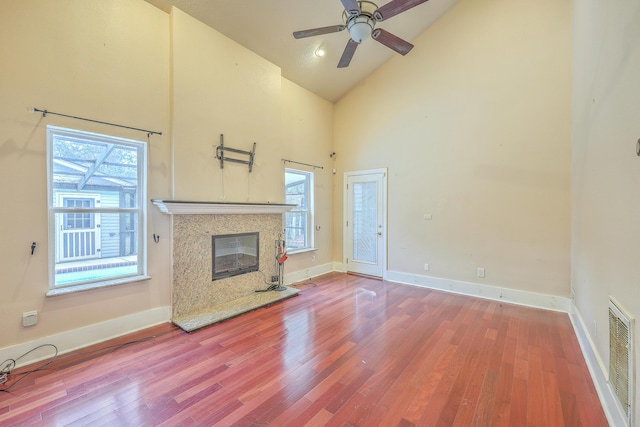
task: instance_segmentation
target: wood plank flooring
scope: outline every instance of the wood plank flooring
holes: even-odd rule
[[[297,285],[302,292],[298,296],[189,334],[171,325],[162,325],[62,356],[42,370],[28,376],[0,395],[0,426],[44,425],[105,426],[466,426],[602,426],[608,425],[567,315],[344,274],[331,274]],[[11,380],[0,388],[9,387],[18,376],[12,375]],[[14,371],[30,370],[39,364]]]

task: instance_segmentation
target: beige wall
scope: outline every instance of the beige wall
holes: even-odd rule
[[[574,2],[573,115],[573,156],[572,283],[576,296],[575,304],[603,365],[601,374],[606,378],[609,355],[608,314],[608,298],[613,295],[634,318],[640,317],[640,271],[638,260],[640,252],[640,199],[637,192],[640,185],[640,159],[635,155],[636,143],[640,137],[640,20],[640,3],[627,1],[604,2],[587,0]],[[636,328],[635,343],[640,338]],[[636,408],[640,403],[640,399],[636,398]],[[634,363],[638,370],[637,357]]]
[[[28,106],[165,132],[150,138],[148,177],[148,198],[246,202],[283,202],[284,169],[281,158],[327,166],[332,145],[332,104],[283,79],[278,68],[176,9],[170,15],[142,0],[69,0],[52,2],[5,0],[0,17],[0,172],[2,179],[0,194],[5,201],[0,246],[2,273],[0,307],[0,352],[15,357],[11,346],[50,341],[66,350],[57,339],[76,334],[75,345],[92,342],[122,331],[109,329],[120,319],[129,319],[171,305],[171,219],[149,203],[148,258],[149,281],[49,298],[45,297],[48,287],[46,143],[45,128],[49,124],[146,140],[145,134],[53,116],[44,117],[27,111]],[[286,267],[289,272],[331,262],[332,176],[326,170],[316,173],[317,223],[323,227],[316,234],[318,251],[290,257]],[[252,175],[241,165],[229,164],[222,172],[214,156],[220,133],[225,133],[225,145],[243,149],[257,141],[256,161]],[[21,326],[21,313],[38,309],[41,323],[28,329]],[[85,327],[102,335],[88,336],[70,332]],[[35,255],[29,255],[32,241],[39,243]],[[161,235],[156,245],[150,235]],[[144,318],[136,320],[144,326]]]
[[[48,298],[48,237],[47,224],[46,125],[51,124],[135,139],[147,139],[146,134],[95,124],[27,112],[29,106],[137,127],[167,132],[169,120],[169,17],[144,1],[67,1],[3,0],[0,18],[0,98],[0,192],[4,207],[1,224],[0,256],[2,271],[0,307],[0,348],[44,337],[111,319],[168,305],[170,300],[169,241],[158,245],[148,242],[149,273],[153,280],[94,291]],[[148,195],[169,196],[170,170],[169,139],[166,135],[150,137]],[[149,236],[154,233],[168,237],[168,219],[149,207]],[[40,311],[40,323],[35,327],[22,328],[21,313],[32,310]],[[31,257],[29,247],[33,241],[38,242],[35,254]]]
[[[281,77],[279,68],[177,9],[172,10],[173,51],[174,135],[175,199],[244,202],[265,202],[282,203],[284,199],[284,159],[320,166],[325,169],[316,169],[289,163],[285,166],[315,172],[315,223],[321,229],[314,232],[316,251],[292,255],[284,266],[287,273],[304,270],[333,261],[331,250],[332,226],[332,181],[331,166],[333,105],[295,84]],[[253,142],[257,143],[253,172],[249,174],[247,166],[228,162],[222,170],[214,156],[220,134],[224,134],[225,146],[250,151]],[[228,154],[232,157],[243,159],[242,155]]]
[[[283,79],[282,87],[283,95],[282,115],[283,131],[280,149],[280,158],[287,159],[318,166],[323,168],[311,168],[300,164],[287,163],[286,167],[314,172],[314,205],[315,217],[314,244],[316,251],[297,254],[290,257],[285,264],[285,274],[289,272],[298,272],[305,273],[308,269],[322,267],[335,261],[332,250],[333,226],[333,214],[334,210],[332,199],[334,190],[333,160],[329,157],[333,149],[333,104],[314,95],[291,82]],[[284,185],[284,166],[281,162],[279,172]],[[302,276],[309,277],[308,273]]]
[[[338,170],[334,200],[334,252],[338,260],[342,251],[342,174],[347,171],[388,167],[388,270],[568,297],[570,276],[570,76],[571,1],[463,0],[414,41],[415,47],[409,55],[392,59],[336,104],[334,135]],[[476,267],[486,268],[486,279],[476,278]],[[425,213],[432,213],[432,221],[422,220]],[[430,263],[430,271],[424,272],[423,263]]]
[[[275,185],[285,178],[279,176],[279,152],[277,148],[281,138],[281,82],[280,69],[197,20],[177,9],[172,9],[173,103],[175,190],[174,197],[178,200],[206,200],[244,202],[283,202],[283,185]],[[224,134],[225,146],[250,151],[253,142],[257,142],[254,171],[249,175],[247,166],[228,162],[222,170],[215,156],[215,148],[220,144],[220,134]],[[231,157],[247,160],[247,156],[227,153]]]

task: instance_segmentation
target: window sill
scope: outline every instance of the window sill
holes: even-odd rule
[[[319,249],[315,248],[305,248],[303,249],[297,249],[293,250],[289,249],[287,251],[287,255],[301,254],[302,253],[317,251]]]
[[[146,275],[138,275],[140,276],[135,276],[123,278],[104,281],[96,283],[89,283],[69,286],[50,289],[46,294],[47,297],[53,297],[81,292],[90,290],[99,289],[115,286],[127,283],[143,281],[151,279],[151,277]]]

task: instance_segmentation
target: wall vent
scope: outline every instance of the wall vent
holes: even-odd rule
[[[609,382],[618,399],[622,410],[626,417],[628,426],[634,426],[635,379],[634,376],[634,349],[633,345],[634,323],[634,319],[625,312],[613,297],[609,298],[609,335],[610,339],[609,350]]]

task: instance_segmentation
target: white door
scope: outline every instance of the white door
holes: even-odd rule
[[[56,262],[61,262],[72,261],[96,258],[100,257],[101,236],[100,235],[100,215],[95,213],[78,211],[80,212],[74,212],[64,213],[60,215],[56,215],[56,226],[57,230],[56,237],[58,248],[56,252]],[[58,194],[59,205],[66,208],[73,208],[88,209],[93,208],[100,203],[100,195],[94,195]]]
[[[379,277],[383,277],[386,257],[386,169],[378,169],[377,170],[345,173],[345,212],[344,255],[346,263],[347,271]]]

